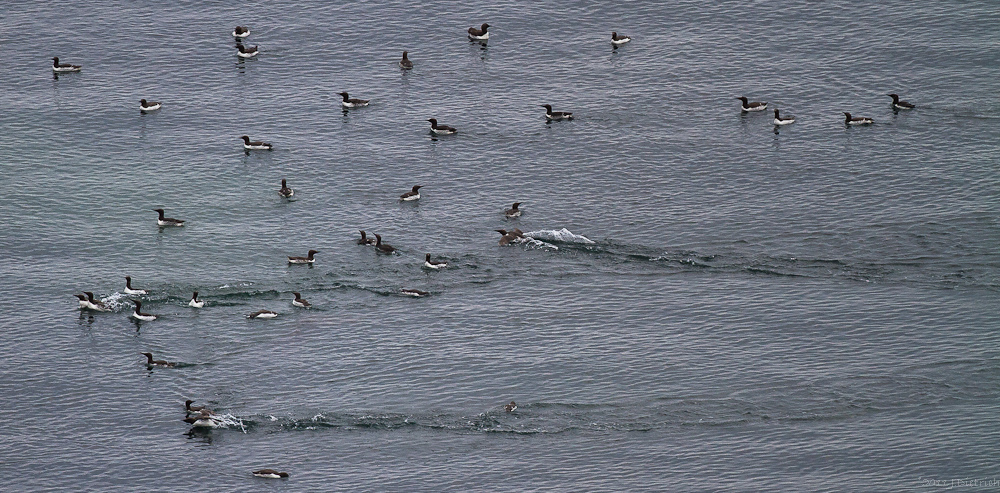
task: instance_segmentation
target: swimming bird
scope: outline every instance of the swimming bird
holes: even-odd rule
[[[124,291],[126,294],[135,295],[144,295],[148,294],[148,291],[142,289],[138,289],[132,288],[131,283],[131,276],[125,276],[126,284]]]
[[[178,364],[174,362],[170,362],[163,360],[154,360],[152,354],[148,352],[144,352],[139,354],[146,355],[147,361],[146,366],[174,367]]]
[[[742,97],[735,98],[742,101],[741,110],[743,112],[748,112],[761,111],[765,110],[767,106],[767,102],[748,102],[748,98],[740,96]]]
[[[86,296],[83,294],[75,294],[74,296],[78,298],[79,302],[79,308],[82,309],[86,309],[90,306]]]
[[[294,191],[291,188],[287,187],[286,179],[281,179],[281,187],[278,192],[281,197],[288,198],[292,197],[294,195]]]
[[[192,297],[187,305],[194,308],[202,308],[206,302],[198,299],[198,292],[194,290]]]
[[[236,26],[231,34],[236,38],[240,38],[241,39],[249,36],[250,32],[248,27],[240,26]]]
[[[431,293],[415,289],[409,289],[403,288],[405,289],[401,289],[401,293],[408,296],[417,297],[422,297],[427,296]]]
[[[258,55],[258,46],[248,47],[241,44],[237,44],[238,51],[237,55],[242,58],[249,58]]]
[[[517,404],[513,401],[512,401],[504,406],[504,410],[507,412],[511,412],[517,409]]]
[[[160,109],[162,103],[156,102],[148,101],[144,99],[140,99],[140,111],[145,112],[154,111]]]
[[[508,231],[503,229],[497,229],[496,232],[500,233],[502,237],[499,241],[499,246],[506,246],[524,238],[523,233],[522,234],[518,228],[512,231]]]
[[[490,27],[488,23],[483,23],[480,28],[470,27],[468,30],[468,35],[471,40],[488,40],[489,38],[488,28]]]
[[[209,410],[208,410],[206,406],[192,406],[193,400],[185,400],[185,408],[186,412],[193,413],[198,413],[207,412],[210,414],[214,414]]]
[[[895,109],[914,109],[916,106],[906,101],[900,101],[898,95],[890,93],[891,94],[886,94],[893,99],[892,106]]]
[[[82,70],[82,66],[63,63],[60,65],[58,57],[53,57],[53,63],[52,70],[55,72],[78,72]]]
[[[414,185],[411,190],[401,195],[400,198],[401,201],[409,201],[416,200],[420,199],[419,188],[423,187],[419,185]]]
[[[850,125],[866,125],[874,123],[873,119],[865,117],[853,117],[849,112],[844,112],[845,118],[845,124]]]
[[[184,224],[185,220],[180,220],[173,218],[169,218],[164,216],[164,209],[160,208],[161,209],[154,209],[152,210],[158,213],[157,225],[163,227],[163,226],[182,227]]]
[[[551,121],[552,120],[568,120],[573,119],[572,112],[553,112],[550,104],[543,104],[542,107],[546,108],[546,118]]]
[[[424,266],[428,268],[435,269],[439,269],[447,267],[447,262],[437,261],[432,261],[430,253],[425,254],[425,261]]]
[[[111,310],[108,306],[101,301],[95,299],[92,292],[83,292],[87,295],[88,303],[88,309],[95,311],[99,311],[106,312]]]
[[[360,230],[361,238],[357,240],[357,243],[361,245],[375,245],[376,241],[375,239],[369,238],[366,236],[366,232],[364,230]]]
[[[321,252],[314,250],[309,250],[306,257],[294,256],[288,256],[288,263],[295,264],[311,264],[315,262],[314,255]]]
[[[197,415],[184,418],[183,421],[196,427],[215,428],[219,426],[220,424],[213,415],[212,411],[203,410]]]
[[[435,134],[442,135],[452,134],[457,133],[456,129],[452,127],[444,125],[439,125],[434,117],[427,120],[431,123],[431,132]]]
[[[154,320],[158,317],[151,314],[141,312],[141,301],[137,300],[132,300],[135,305],[135,309],[130,316],[136,319],[146,321],[150,321]]]
[[[258,318],[265,319],[275,318],[278,314],[272,311],[263,309],[256,312],[249,314],[247,318],[250,319],[254,319]]]
[[[296,292],[291,293],[295,296],[292,302],[293,306],[308,308],[312,305],[306,300],[301,298],[300,293]]]
[[[779,115],[779,110],[774,108],[774,116],[773,125],[784,125],[791,124],[795,122],[795,117],[793,116],[782,118]]]
[[[272,150],[273,146],[269,143],[267,143],[260,141],[250,141],[249,136],[243,134],[242,138],[244,142],[243,146],[245,150]]]
[[[408,58],[408,51],[403,51],[402,58],[399,62],[399,66],[403,69],[413,69],[413,63]]]
[[[343,97],[342,106],[345,108],[350,108],[363,107],[369,104],[370,100],[365,100],[354,98],[349,98],[349,94],[346,92],[337,93]]]
[[[630,37],[626,35],[620,35],[616,32],[612,32],[612,44],[616,47],[631,41]]]
[[[383,243],[380,235],[376,233],[376,240],[375,247],[378,252],[388,254],[392,254],[396,249],[390,245]]]
[[[271,469],[260,469],[262,470],[252,471],[252,475],[259,477],[272,479],[287,478],[290,476],[287,472],[281,472]]]
[[[522,212],[519,208],[520,202],[513,203],[511,208],[505,210],[505,217],[509,218],[521,217]]]

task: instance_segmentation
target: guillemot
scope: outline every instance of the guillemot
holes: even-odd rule
[[[256,471],[252,471],[252,475],[259,477],[273,479],[288,478],[289,474],[286,472],[282,472],[272,469],[261,469]]]
[[[140,111],[144,113],[146,112],[153,111],[160,109],[162,103],[158,102],[148,101],[144,99],[140,99]]]
[[[90,305],[85,294],[75,294],[79,301],[79,308],[81,309],[85,309],[89,308]]]
[[[170,362],[163,360],[154,360],[152,354],[148,352],[139,353],[146,356],[147,358],[146,366],[150,366],[170,367],[174,367],[178,364],[174,362]]]
[[[891,94],[886,94],[893,99],[892,106],[895,109],[914,109],[916,106],[906,101],[900,101],[898,94],[889,93]]]
[[[779,110],[774,108],[774,116],[773,125],[784,125],[791,124],[795,122],[795,117],[793,116],[782,118],[779,115]]]
[[[480,28],[472,27],[468,28],[468,37],[472,40],[488,40],[489,38],[488,28],[490,27],[488,23],[483,23]]]
[[[249,58],[254,56],[258,54],[258,46],[248,47],[241,44],[237,44],[238,51],[237,55],[242,58]]]
[[[203,410],[196,416],[190,416],[183,419],[183,421],[196,427],[213,428],[219,427],[219,423],[215,418],[212,412],[207,410]]]
[[[138,289],[132,288],[131,283],[131,276],[125,276],[126,284],[124,291],[126,294],[135,295],[144,295],[148,294],[148,291],[143,289]]]
[[[425,256],[425,261],[424,266],[428,268],[435,269],[439,269],[447,267],[447,262],[435,261],[431,261],[431,254],[427,253]]]
[[[505,210],[505,217],[510,218],[521,217],[522,212],[519,208],[520,202],[513,203],[511,208]]]
[[[407,296],[418,297],[422,297],[427,296],[431,293],[415,289],[407,289],[403,288],[405,289],[401,289],[401,293]]]
[[[765,110],[767,106],[767,102],[748,102],[748,98],[740,96],[742,97],[735,98],[742,101],[741,110],[743,112],[748,112],[761,111]]]
[[[370,100],[365,100],[354,98],[349,98],[349,94],[346,92],[337,93],[343,97],[342,106],[345,108],[350,108],[363,107],[369,104]]]
[[[158,217],[157,222],[158,226],[163,226],[180,227],[184,225],[185,220],[180,220],[173,218],[169,218],[164,216],[164,209],[161,208],[157,209],[153,209],[153,211],[158,212]]]
[[[245,150],[272,150],[273,146],[269,143],[264,142],[260,141],[250,141],[249,135],[240,136],[244,142],[243,146]]]
[[[543,104],[542,107],[546,108],[546,118],[549,120],[568,120],[573,119],[572,112],[553,112],[551,105],[547,104]]]
[[[88,309],[95,311],[99,311],[106,312],[112,310],[101,301],[95,300],[94,296],[92,292],[83,292],[87,295],[88,303]]]
[[[506,246],[512,243],[524,238],[524,236],[520,229],[516,229],[512,231],[508,231],[503,229],[497,229],[496,232],[500,233],[502,237],[499,241],[499,246]]]
[[[208,411],[209,415],[213,413],[205,406],[192,406],[193,400],[185,400],[185,408],[186,412],[193,413],[200,413]]]
[[[196,308],[202,308],[206,302],[198,299],[198,292],[194,290],[192,297],[189,302],[188,306]]]
[[[309,250],[306,257],[294,256],[288,256],[288,263],[293,264],[311,264],[315,262],[314,255],[321,252],[314,250]]]
[[[414,185],[411,190],[401,195],[400,198],[401,201],[409,201],[416,200],[420,199],[419,188],[423,187],[419,185]]]
[[[363,230],[359,230],[360,234],[361,234],[361,238],[357,240],[357,244],[364,245],[375,245],[376,241],[375,239],[369,238],[366,236],[366,232]]]
[[[278,192],[281,197],[288,198],[292,197],[294,195],[294,191],[287,186],[286,179],[281,179],[281,187]]]
[[[612,32],[612,44],[616,47],[631,41],[630,37],[626,35],[620,35],[616,32]]]
[[[294,298],[292,302],[293,306],[308,308],[312,305],[306,300],[301,298],[301,294],[297,292],[293,292]]]
[[[399,62],[399,66],[403,69],[413,69],[413,63],[408,58],[408,51],[402,51],[402,58]]]
[[[130,316],[136,319],[145,321],[149,321],[156,320],[157,316],[150,314],[141,312],[141,301],[137,300],[131,300],[135,305],[135,309]]]
[[[435,134],[442,135],[452,134],[457,133],[456,129],[452,127],[444,125],[439,125],[434,117],[426,120],[431,123],[431,132]]]
[[[241,39],[249,36],[250,32],[248,27],[240,26],[236,26],[232,32],[232,36],[236,37]]]
[[[517,404],[513,401],[512,401],[504,406],[504,410],[507,412],[511,412],[517,409]]]
[[[258,318],[265,319],[274,318],[279,314],[269,310],[263,309],[256,312],[249,314],[247,318],[250,319],[254,319]]]
[[[865,117],[853,117],[849,112],[844,112],[845,118],[845,124],[850,125],[866,125],[874,123],[873,119]]]
[[[388,244],[383,243],[380,235],[376,233],[376,240],[375,247],[378,252],[388,254],[392,254],[395,250],[395,248]]]
[[[60,65],[58,57],[53,57],[53,64],[52,68],[53,72],[78,72],[82,70],[82,66],[63,63]]]

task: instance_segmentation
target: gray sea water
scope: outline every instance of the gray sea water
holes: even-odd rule
[[[0,490],[19,491],[928,491],[946,488],[994,489],[1000,473],[1000,329],[1000,4],[994,1],[784,2],[326,2],[293,2],[5,2],[0,5],[0,254]],[[185,398],[226,415],[223,428],[197,431],[182,421]],[[738,95],[766,102],[799,120],[775,130],[770,113],[740,114]],[[140,297],[156,321],[135,322],[123,288],[125,274],[152,293]],[[381,234],[399,253],[386,257],[355,243],[358,229]],[[247,24],[260,55],[240,61],[230,31]],[[91,290],[115,308],[111,313],[80,312],[73,294]],[[539,240],[501,248],[494,230],[517,227]],[[468,42],[464,31],[485,21],[493,25],[488,45]],[[339,91],[373,101],[368,108],[341,112]],[[575,114],[575,121],[545,123],[543,103]],[[273,142],[274,151],[244,153],[239,136]],[[159,229],[152,208],[187,221],[186,227]],[[52,76],[52,57],[84,66],[81,73]],[[265,466],[290,472],[287,480],[256,479],[249,472]],[[458,135],[431,138],[429,117],[460,129]],[[846,128],[843,111],[876,119],[871,127]],[[919,106],[898,114],[889,107],[891,91]],[[313,267],[285,264],[310,249],[320,250]],[[450,264],[439,272],[421,268],[425,252]],[[181,366],[147,369],[140,351]],[[396,200],[415,183],[425,186],[416,204]],[[139,98],[164,102],[160,112],[139,114]],[[632,35],[633,42],[612,50],[610,31]],[[276,195],[282,177],[297,191],[292,202]],[[523,217],[507,221],[501,211],[522,201]],[[307,311],[290,305],[294,290],[315,305]],[[259,308],[279,312],[274,320],[246,320]],[[195,289],[208,304],[200,310],[185,306]],[[411,52],[412,72],[395,65],[403,49]],[[426,299],[400,296],[402,287],[427,290]]]

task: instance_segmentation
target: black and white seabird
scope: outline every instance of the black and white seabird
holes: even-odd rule
[[[510,218],[521,217],[522,212],[519,208],[520,202],[513,203],[511,208],[505,210],[505,217]]]
[[[88,309],[95,311],[99,311],[103,312],[112,311],[109,307],[101,301],[95,299],[93,293],[94,292],[83,292],[87,295],[88,305]]]
[[[401,195],[400,198],[401,201],[411,201],[420,199],[419,188],[423,187],[420,185],[414,185],[411,190]]]
[[[282,472],[272,469],[261,469],[256,471],[252,471],[252,475],[259,477],[273,479],[288,478],[289,474],[286,472]]]
[[[767,106],[767,102],[748,102],[748,98],[742,96],[735,99],[742,100],[741,111],[744,112],[750,112],[761,111],[765,110]]]
[[[359,230],[360,234],[361,234],[361,238],[357,240],[357,243],[361,245],[375,245],[376,239],[368,238],[364,230]]]
[[[425,261],[424,266],[428,268],[435,269],[439,269],[447,267],[447,262],[437,261],[431,261],[431,254],[427,253],[425,256]]]
[[[630,37],[626,35],[620,35],[616,32],[612,32],[612,44],[616,47],[631,41]]]
[[[157,222],[158,226],[165,226],[180,227],[184,225],[185,220],[180,220],[173,218],[169,218],[164,216],[164,209],[160,208],[161,209],[153,209],[153,211],[158,212],[158,217]]]
[[[502,229],[497,229],[496,232],[500,233],[502,237],[499,241],[499,246],[506,246],[510,244],[520,240],[524,238],[524,236],[520,229],[516,229],[509,231]]]
[[[294,191],[287,186],[286,179],[281,179],[281,187],[278,192],[281,197],[288,198],[292,197],[294,195]]]
[[[415,289],[414,289],[403,288],[405,289],[401,289],[401,293],[407,296],[418,297],[422,297],[427,296],[431,293]]]
[[[258,141],[251,141],[248,135],[241,136],[244,142],[243,146],[245,150],[270,150],[274,147],[269,143]]]
[[[427,120],[431,123],[431,132],[435,134],[442,135],[452,134],[457,133],[456,129],[452,127],[444,125],[439,125],[434,117]]]
[[[916,106],[906,101],[900,101],[898,95],[890,93],[891,94],[886,94],[893,99],[892,106],[895,109],[914,109]]]
[[[211,411],[204,409],[197,415],[184,418],[183,421],[196,427],[213,428],[217,428],[220,424],[216,419]]]
[[[391,254],[395,251],[395,248],[388,244],[383,243],[380,235],[376,233],[376,241],[375,246],[376,250],[380,253]]]
[[[161,108],[161,102],[149,101],[145,99],[140,99],[140,111],[144,113],[157,110]]]
[[[194,406],[190,405],[195,401],[193,400],[185,400],[185,408],[186,412],[191,413],[200,413],[207,412],[210,414],[214,414],[205,406]]]
[[[158,317],[151,314],[145,313],[141,311],[141,301],[137,300],[131,300],[135,305],[135,309],[130,316],[136,319],[146,321],[150,321],[154,320]]]
[[[337,93],[343,97],[342,106],[345,108],[350,108],[363,107],[369,104],[370,100],[365,100],[354,98],[349,98],[349,94],[346,92]]]
[[[301,294],[297,292],[293,292],[294,298],[292,302],[293,306],[308,308],[312,305],[306,300],[301,298]]]
[[[488,40],[489,38],[488,28],[490,27],[488,23],[483,23],[480,28],[470,27],[468,30],[468,35],[471,40]]]
[[[511,412],[517,409],[517,405],[516,405],[515,401],[512,401],[504,406],[504,410],[507,412]]]
[[[78,298],[79,302],[79,308],[82,309],[88,309],[90,305],[85,294],[75,294],[74,296]]]
[[[132,287],[131,282],[131,276],[125,276],[126,284],[124,291],[126,294],[135,295],[144,295],[148,294],[148,291],[143,289],[136,289]]]
[[[82,70],[82,66],[63,63],[59,63],[59,57],[53,57],[53,64],[52,68],[53,72],[78,72]]]
[[[573,119],[572,112],[553,112],[550,104],[543,104],[542,107],[546,108],[546,118],[551,121],[554,120],[569,120]]]
[[[194,290],[192,297],[187,305],[194,308],[202,308],[206,302],[198,299],[198,292]]]
[[[263,309],[256,312],[249,314],[247,318],[250,319],[258,319],[256,318],[264,319],[268,319],[277,317],[278,313],[264,309]]]
[[[873,124],[874,120],[870,118],[864,117],[853,117],[849,112],[844,112],[845,118],[845,124],[850,125],[864,125]]]
[[[236,38],[240,38],[241,39],[249,36],[250,32],[248,27],[240,26],[236,26],[231,34]]]
[[[152,354],[148,352],[139,353],[146,356],[147,360],[146,365],[149,366],[174,367],[178,364],[174,362],[170,362],[163,360],[154,360]]]
[[[311,264],[315,262],[314,255],[321,252],[314,250],[309,250],[306,257],[294,256],[288,256],[288,263],[295,264]]]
[[[248,47],[241,44],[237,44],[238,51],[237,55],[242,58],[249,58],[258,55],[258,46]]]
[[[402,58],[399,62],[399,66],[403,69],[413,69],[413,63],[408,58],[408,51],[402,51]]]
[[[779,116],[779,109],[774,109],[774,116],[773,125],[786,125],[791,124],[795,122],[795,117],[793,116],[785,117],[783,118]]]

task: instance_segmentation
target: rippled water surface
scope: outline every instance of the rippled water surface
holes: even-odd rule
[[[0,309],[0,407],[8,421],[0,438],[0,489],[7,491],[125,490],[298,491],[798,491],[931,490],[932,481],[995,478],[998,470],[1000,235],[1000,6],[995,2],[530,2],[366,2],[344,5],[305,2],[8,2],[0,6]],[[202,431],[183,423],[185,398],[224,414],[224,427]],[[799,119],[776,130],[770,113],[740,114],[741,94]],[[151,292],[140,297],[155,321],[133,322],[123,276]],[[260,55],[240,61],[230,31],[247,24]],[[398,253],[384,256],[356,242],[359,229],[380,234]],[[80,312],[74,294],[91,290],[113,309],[109,313]],[[485,21],[493,25],[488,46],[467,41],[464,30]],[[503,248],[495,230],[515,228],[535,239]],[[574,113],[575,121],[545,123],[543,103]],[[239,136],[273,142],[274,151],[243,153]],[[373,101],[369,107],[342,112],[339,91]],[[185,228],[157,228],[153,208],[187,221]],[[288,480],[255,479],[249,472],[266,466],[290,472]],[[84,66],[82,73],[52,75],[52,57]],[[431,137],[427,117],[460,129],[454,136]],[[287,265],[285,257],[319,249],[314,266]],[[872,127],[845,127],[844,111],[876,120]],[[148,369],[140,352],[178,363],[178,367]],[[890,91],[919,106],[914,111],[892,111]],[[396,200],[415,183],[425,186],[417,203]],[[422,267],[425,252],[450,264],[439,272]],[[139,98],[164,102],[159,112],[139,114]],[[631,34],[633,42],[612,50],[610,31]],[[282,177],[297,191],[291,202],[276,195]],[[523,217],[506,220],[503,209],[522,201]],[[279,312],[273,320],[247,320],[260,308]],[[405,49],[415,66],[405,73],[395,64]],[[291,306],[294,291],[313,303],[309,310]],[[192,290],[207,302],[201,310],[186,306]],[[428,291],[428,298],[402,296],[403,287]]]

